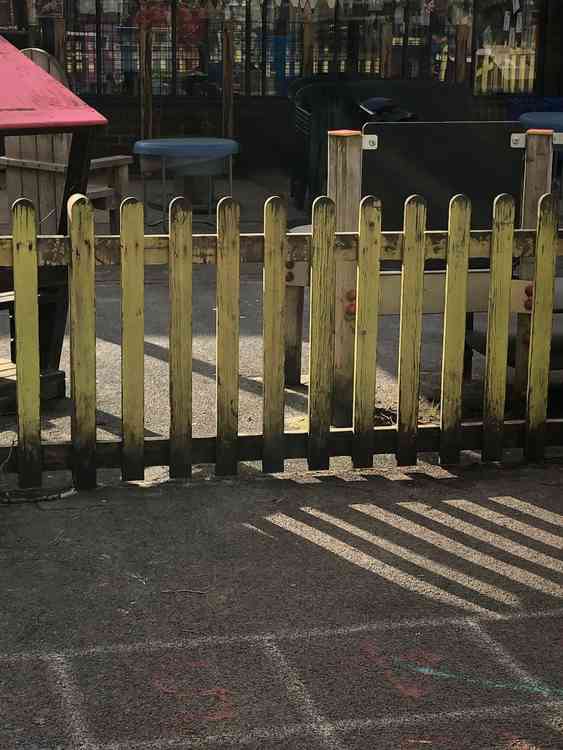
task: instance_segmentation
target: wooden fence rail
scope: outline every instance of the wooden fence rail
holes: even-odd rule
[[[419,451],[439,451],[443,463],[456,463],[462,449],[482,450],[485,460],[500,460],[504,447],[521,446],[529,459],[542,459],[546,445],[563,445],[563,420],[547,420],[547,394],[554,297],[556,255],[563,255],[563,235],[557,230],[556,199],[546,194],[539,205],[537,230],[514,230],[514,200],[502,195],[495,201],[492,231],[470,231],[471,204],[463,195],[452,198],[448,231],[425,232],[426,206],[422,197],[414,196],[406,202],[404,232],[382,233],[380,201],[365,197],[359,209],[359,232],[337,234],[335,202],[323,197],[314,202],[312,235],[287,234],[285,207],[278,197],[267,201],[264,214],[264,235],[240,235],[238,203],[227,197],[218,205],[218,235],[193,235],[191,210],[180,197],[171,203],[169,236],[143,236],[143,206],[133,198],[121,204],[121,237],[94,237],[93,208],[85,196],[74,196],[69,202],[69,237],[38,237],[34,206],[20,199],[13,207],[13,236],[0,238],[0,265],[14,267],[17,337],[18,445],[12,456],[9,447],[0,447],[0,459],[7,471],[18,472],[21,486],[39,486],[42,470],[71,469],[78,488],[95,486],[97,468],[121,468],[123,479],[142,479],[146,466],[169,465],[172,478],[189,478],[193,463],[215,463],[217,474],[235,474],[239,460],[262,461],[264,471],[282,471],[285,459],[307,458],[311,469],[328,468],[331,456],[350,455],[356,467],[372,466],[374,454],[395,453],[399,464],[415,464]],[[69,443],[41,442],[40,423],[37,268],[48,264],[69,265],[72,425]],[[122,333],[122,440],[96,442],[95,264],[121,265]],[[144,265],[169,264],[170,325],[169,362],[171,426],[169,438],[144,439]],[[192,438],[192,263],[217,263],[217,436]],[[284,357],[285,263],[306,260],[311,268],[309,398],[308,432],[284,432]],[[263,435],[238,435],[240,263],[264,263],[263,329],[264,347]],[[441,425],[418,425],[422,316],[425,310],[426,278],[424,262],[428,259],[446,259]],[[357,262],[357,278],[353,428],[331,429],[334,371],[336,258]],[[386,277],[380,270],[380,260],[401,260],[398,426],[374,427],[378,317],[384,312]],[[488,337],[483,422],[461,422],[464,327],[466,312],[484,307],[473,299],[469,258],[490,258],[491,268],[488,292]],[[508,326],[511,313],[524,311],[513,292],[512,258],[535,257],[534,285],[526,419],[505,421]]]

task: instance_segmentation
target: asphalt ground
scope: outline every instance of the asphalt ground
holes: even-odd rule
[[[562,467],[487,469],[477,466],[454,473],[423,464],[416,470],[329,474],[291,474],[269,478],[113,485],[49,502],[23,502],[0,506],[0,715],[0,748],[21,750],[131,750],[232,747],[285,749],[412,750],[541,750],[563,748],[563,560]]]

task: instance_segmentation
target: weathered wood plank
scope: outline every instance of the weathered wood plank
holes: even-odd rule
[[[348,426],[352,424],[354,371],[355,316],[349,312],[348,306],[356,290],[356,266],[353,262],[337,259],[336,270],[335,341],[334,363],[335,367],[333,410],[333,423],[339,426]],[[361,198],[362,137],[361,131],[340,130],[328,132],[328,171],[327,194],[336,204],[336,227],[338,231],[357,232],[358,214]]]
[[[310,350],[309,373],[309,439],[308,464],[310,469],[329,469],[329,442],[334,380],[334,352],[335,332],[334,325],[335,285],[336,279],[334,253],[336,218],[334,201],[325,197],[316,198],[313,208],[313,229],[311,255],[310,324],[309,332]]]
[[[217,327],[217,441],[216,474],[221,475],[237,474],[237,451],[239,392],[239,340],[240,318],[240,242],[239,233],[240,211],[239,205],[232,198],[224,198],[219,202],[217,216],[217,296],[216,305]]]
[[[20,199],[15,203],[12,211],[15,305],[15,321],[17,348],[18,469],[20,486],[24,488],[40,486],[42,479],[40,413],[40,375],[39,352],[38,301],[38,274],[36,241],[37,229],[36,211],[28,199]]]
[[[416,439],[418,424],[420,380],[420,367],[423,291],[423,277],[425,256],[424,249],[424,236],[427,209],[424,199],[419,196],[412,196],[405,202],[404,223],[404,242],[403,275],[401,289],[401,306],[398,377],[399,385],[397,453],[396,457],[399,465],[414,465],[417,459],[416,452]]]
[[[183,198],[177,198],[170,204],[170,254],[169,265],[170,326],[169,335],[170,410],[170,478],[187,478],[191,475],[192,455],[192,215],[191,208]]]
[[[266,203],[264,213],[265,241],[265,252],[263,282],[263,434],[263,471],[270,472],[283,471],[284,465],[283,444],[284,422],[284,397],[285,343],[283,333],[285,329],[285,266],[287,223],[287,211],[281,198],[273,197]]]
[[[360,208],[356,303],[355,357],[354,368],[353,421],[355,444],[353,463],[355,468],[364,468],[373,466],[374,411],[375,403],[377,341],[378,337],[378,316],[380,293],[381,217],[381,202],[370,196],[363,199]]]
[[[458,195],[451,199],[449,210],[449,233],[447,263],[443,341],[441,394],[441,436],[440,459],[443,464],[459,463],[460,451],[460,430],[462,411],[462,392],[468,277],[468,269],[471,214],[471,202],[466,196]]]
[[[71,426],[71,439],[73,450],[73,479],[78,489],[89,489],[96,485],[96,361],[95,304],[95,256],[93,206],[85,196],[77,195],[71,198],[68,205],[71,257],[69,281],[70,309],[70,336],[71,384],[73,407]]]
[[[144,436],[144,212],[143,205],[134,198],[127,198],[121,206],[121,297],[122,343],[121,363],[122,377],[122,428],[123,432],[122,477],[125,481],[144,479],[144,460],[143,456]]]
[[[550,192],[552,187],[553,149],[553,135],[552,131],[536,130],[529,130],[526,135],[526,145],[522,199],[522,229],[536,228],[537,222],[539,201],[543,195]],[[527,382],[529,358],[529,343],[531,328],[530,316],[520,315],[517,320],[516,358],[513,389],[514,397],[522,402],[527,391]],[[532,253],[521,259],[519,267],[519,279],[532,279],[534,270],[534,259]]]
[[[68,265],[70,260],[70,243],[65,236],[40,236],[38,240],[39,266]],[[145,265],[162,265],[168,263],[169,235],[150,235],[145,238]],[[119,265],[120,241],[118,236],[98,235],[96,239],[96,264],[101,265]],[[193,264],[216,264],[217,235],[193,235]],[[264,237],[260,234],[242,234],[240,238],[241,246],[241,263],[262,263],[264,258]],[[287,238],[287,261],[310,261],[311,234],[290,233]],[[446,259],[447,241],[447,231],[430,231],[425,233],[425,255],[427,259],[442,260]],[[335,256],[342,260],[353,261],[357,260],[358,233],[336,233]],[[381,259],[400,261],[403,255],[403,234],[396,232],[383,232],[382,237]],[[472,230],[471,235],[470,258],[490,258],[491,230]],[[535,244],[535,229],[515,231],[514,257],[533,256]],[[12,241],[10,236],[0,236],[0,266],[12,266]],[[558,232],[557,256],[563,256],[563,229]]]
[[[539,211],[535,264],[533,305],[531,325],[526,421],[527,425],[525,454],[528,460],[541,460],[544,456],[547,412],[553,313],[555,269],[555,244],[558,222],[558,199],[552,194],[543,197],[540,202]]]
[[[508,195],[501,195],[495,200],[493,212],[493,231],[491,257],[491,275],[487,329],[486,370],[484,388],[484,428],[482,457],[484,461],[501,461],[503,452],[503,437],[506,395],[508,347],[510,312],[510,295],[512,272],[512,257],[514,233],[515,209],[514,199]]]

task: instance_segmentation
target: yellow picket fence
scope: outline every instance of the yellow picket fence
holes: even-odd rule
[[[471,205],[463,195],[452,198],[448,232],[427,232],[425,199],[414,195],[405,204],[404,232],[381,232],[381,202],[369,196],[361,202],[358,233],[335,233],[335,204],[325,196],[314,202],[312,234],[287,234],[285,204],[277,197],[265,203],[264,234],[239,234],[239,205],[229,197],[219,202],[217,235],[192,235],[192,213],[181,197],[171,203],[169,235],[144,236],[143,205],[134,199],[125,200],[121,210],[121,236],[94,236],[93,209],[86,197],[74,196],[69,203],[69,236],[38,237],[34,207],[23,199],[14,205],[12,237],[0,237],[0,266],[13,266],[16,304],[18,444],[13,456],[6,447],[0,448],[0,459],[9,471],[18,471],[21,486],[39,486],[43,470],[71,469],[78,488],[95,486],[97,468],[120,468],[124,480],[143,479],[145,466],[169,466],[171,478],[189,478],[193,463],[215,463],[217,475],[235,474],[239,461],[261,461],[265,472],[284,470],[284,459],[307,458],[310,469],[328,469],[330,456],[351,456],[356,467],[371,467],[374,454],[395,454],[400,465],[414,465],[419,451],[439,451],[443,462],[456,463],[461,449],[482,450],[484,460],[500,460],[504,446],[523,446],[528,459],[541,459],[547,445],[563,445],[563,420],[546,420],[556,255],[563,255],[563,239],[557,231],[557,201],[549,194],[541,200],[536,230],[514,230],[515,206],[511,196],[499,196],[494,205],[492,231],[470,231]],[[70,442],[41,442],[40,412],[37,277],[38,265],[69,265],[72,422]],[[96,441],[95,264],[121,265],[122,357],[122,441]],[[170,312],[169,363],[171,424],[169,438],[144,438],[144,267],[153,264],[168,264]],[[284,432],[284,315],[286,299],[285,270],[287,261],[310,263],[310,307],[309,422],[307,432]],[[215,437],[192,437],[192,263],[216,263],[217,270],[216,336],[217,428]],[[263,323],[263,434],[238,435],[240,262],[264,263]],[[462,380],[469,258],[491,258],[485,391],[482,422],[463,423],[461,418]],[[447,260],[440,425],[418,425],[418,417],[425,258]],[[383,281],[380,271],[380,260],[402,261],[399,360],[399,400],[396,426],[374,427],[378,319]],[[519,421],[504,420],[513,257],[535,256],[535,269],[526,418]],[[357,281],[353,426],[345,429],[331,429],[335,328],[335,265],[345,261],[357,263]]]

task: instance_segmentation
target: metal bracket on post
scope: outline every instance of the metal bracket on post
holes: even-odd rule
[[[337,426],[343,427],[352,425],[355,327],[355,313],[351,304],[355,301],[357,271],[355,262],[343,261],[336,265],[335,352],[335,373],[333,407],[333,423]],[[361,131],[340,130],[328,132],[328,181],[327,190],[328,196],[334,200],[336,205],[336,228],[338,232],[357,232],[361,197],[363,137]]]
[[[538,216],[538,205],[542,196],[552,191],[552,178],[554,134],[553,130],[529,130],[524,137],[526,150],[525,157],[522,204],[522,229],[536,229]],[[518,315],[514,384],[514,395],[515,401],[523,402],[526,396],[528,375],[529,341],[531,325],[530,315]],[[534,258],[522,257],[520,261],[519,274],[520,279],[532,280],[534,276]]]

